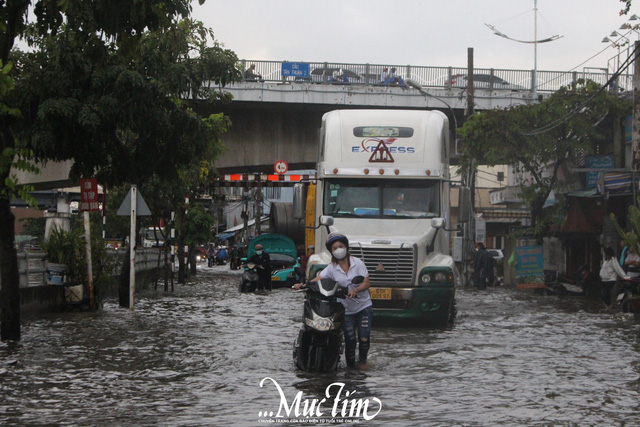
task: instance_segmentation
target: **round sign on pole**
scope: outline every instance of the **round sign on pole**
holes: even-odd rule
[[[274,169],[275,173],[279,174],[283,174],[287,172],[288,170],[288,164],[284,161],[281,160],[274,163]]]

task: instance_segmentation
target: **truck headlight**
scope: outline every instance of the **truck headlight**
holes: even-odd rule
[[[447,276],[445,273],[441,272],[437,272],[434,276],[435,281],[440,282],[446,281],[447,280]]]
[[[441,271],[428,270],[421,273],[420,280],[422,284],[428,284],[432,285],[437,284],[447,284],[453,281],[453,273],[449,270],[450,271],[445,270]]]

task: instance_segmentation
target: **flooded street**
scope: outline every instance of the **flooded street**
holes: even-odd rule
[[[23,339],[18,345],[0,344],[0,424],[145,425],[230,425],[247,426],[283,423],[282,396],[290,406],[300,394],[300,407],[317,403],[322,416],[290,416],[299,424],[337,422],[342,408],[355,403],[368,404],[369,421],[361,415],[354,422],[360,425],[505,425],[640,425],[640,321],[628,315],[605,313],[600,302],[581,298],[556,298],[502,287],[480,292],[469,289],[457,289],[458,318],[453,328],[442,330],[375,328],[372,332],[370,363],[362,370],[348,372],[342,363],[336,374],[308,374],[295,371],[291,351],[301,317],[303,296],[288,289],[274,290],[269,296],[238,294],[239,272],[201,267],[195,283],[177,287],[173,294],[147,292],[139,295],[134,313],[118,307],[116,300],[108,300],[101,312],[36,315],[23,319]],[[333,383],[344,383],[343,400],[335,401],[339,387]],[[335,403],[339,414],[331,415]]]

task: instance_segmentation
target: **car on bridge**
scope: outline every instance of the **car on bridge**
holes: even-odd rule
[[[316,68],[310,72],[310,81],[314,83],[324,83],[325,75],[327,78],[327,83],[336,83],[340,84],[360,82],[361,76],[355,72],[347,69],[334,67],[332,68],[326,68]],[[337,79],[333,75],[339,75]]]
[[[476,88],[482,88],[500,90],[510,90],[515,91],[527,89],[525,87],[515,84],[510,83],[494,75],[488,74],[473,74],[474,86]],[[468,87],[468,76],[464,74],[457,74],[452,76],[451,80],[446,82],[447,85],[451,85],[453,87],[460,87],[464,88]]]

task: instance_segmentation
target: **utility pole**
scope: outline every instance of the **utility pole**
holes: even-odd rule
[[[248,213],[249,192],[248,191],[243,194],[242,200],[243,198],[243,210],[241,214],[241,218],[243,219],[243,224],[242,243],[245,244],[247,243],[248,221],[249,214]]]
[[[640,60],[638,56],[640,45],[640,41],[636,41],[634,47],[634,65],[633,88],[633,116],[632,139],[632,170],[637,171],[640,158],[639,148],[640,132]]]
[[[475,234],[475,179],[476,175],[475,171],[476,167],[475,162],[472,161],[467,172],[467,184],[469,187],[469,202],[468,217],[464,218],[465,224],[463,235],[463,273],[467,284],[469,284],[471,279],[469,268],[469,261],[471,258],[472,252],[471,248],[473,247]],[[468,48],[468,62],[467,79],[468,83],[467,92],[467,106],[465,110],[465,121],[474,114],[474,98],[475,92],[473,75],[474,69],[474,48]]]
[[[262,175],[258,174],[257,175],[256,201],[256,210],[255,221],[256,237],[262,234],[261,225],[261,218],[263,210],[263,204],[262,206],[263,196],[261,176]]]

